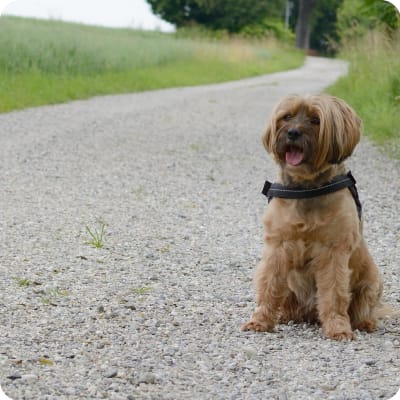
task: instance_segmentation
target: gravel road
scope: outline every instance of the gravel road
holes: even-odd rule
[[[385,321],[375,334],[358,333],[358,341],[337,343],[323,338],[318,325],[281,325],[271,334],[240,332],[240,325],[248,319],[254,307],[253,271],[262,251],[262,214],[267,202],[260,192],[266,178],[273,179],[277,171],[261,145],[261,134],[273,104],[286,93],[318,93],[347,71],[344,62],[310,57],[301,69],[224,84],[103,97],[0,115],[0,234],[1,291],[0,308],[0,376],[2,389],[13,399],[102,399],[121,400],[144,399],[305,399],[363,400],[390,399],[400,387],[400,330],[398,320]],[[381,268],[385,284],[385,300],[394,305],[400,303],[399,191],[400,167],[364,139],[349,164],[357,180],[365,211],[365,230],[370,249]],[[87,228],[99,234],[102,226],[106,227],[101,249],[92,246]]]

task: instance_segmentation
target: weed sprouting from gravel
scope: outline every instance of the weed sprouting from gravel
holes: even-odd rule
[[[90,237],[90,239],[86,242],[89,244],[94,247],[99,249],[104,247],[105,228],[106,224],[103,222],[99,221],[100,227],[100,229],[94,228],[89,228],[89,226],[86,226],[86,230]]]
[[[44,366],[53,366],[54,364],[54,362],[48,358],[44,357],[36,361],[41,365]]]
[[[44,295],[41,298],[42,303],[46,305],[57,305],[57,299],[61,297],[65,297],[70,295],[69,294],[68,290],[57,288],[53,288],[55,289],[50,289],[46,291]]]
[[[29,279],[25,278],[17,277],[13,277],[13,280],[17,283],[19,287],[26,287],[31,285],[31,283]]]
[[[137,287],[132,289],[132,292],[138,295],[141,295],[149,293],[152,289],[151,287]]]

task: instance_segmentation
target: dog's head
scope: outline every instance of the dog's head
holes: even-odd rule
[[[319,171],[328,169],[330,165],[342,163],[345,159],[351,155],[360,138],[360,119],[351,107],[342,100],[333,96],[323,94],[303,97],[295,95],[284,98],[274,109],[263,138],[263,143],[268,152],[271,153],[280,166],[291,176],[308,176],[313,175]]]

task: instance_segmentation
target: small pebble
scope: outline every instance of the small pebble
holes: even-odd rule
[[[115,368],[111,368],[107,369],[104,373],[104,377],[107,378],[113,378],[117,376],[118,374],[118,370]]]
[[[21,374],[17,373],[14,373],[6,377],[9,379],[13,381],[19,379],[20,379],[22,378]]]

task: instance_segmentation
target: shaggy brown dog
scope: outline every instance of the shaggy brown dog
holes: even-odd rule
[[[382,286],[380,275],[363,238],[360,212],[357,208],[358,197],[346,187],[332,193],[304,199],[272,198],[264,216],[265,242],[263,256],[256,273],[257,301],[258,305],[250,321],[243,326],[242,330],[271,331],[277,323],[296,322],[320,322],[325,336],[336,340],[355,339],[352,328],[370,332],[376,329]],[[263,138],[263,143],[267,151],[272,154],[280,169],[280,182],[284,188],[314,189],[335,181],[336,176],[345,176],[344,160],[351,155],[360,138],[360,118],[343,100],[329,95],[316,95],[307,97],[291,96],[283,99],[274,110]]]

